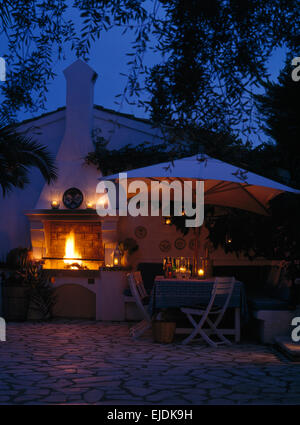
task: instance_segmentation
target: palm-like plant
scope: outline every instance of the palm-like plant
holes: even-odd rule
[[[20,277],[23,284],[29,287],[29,296],[30,300],[29,309],[33,313],[38,314],[39,319],[47,319],[51,318],[53,306],[55,305],[56,299],[53,286],[50,284],[48,272],[43,269],[39,263],[31,260],[23,256],[20,260],[20,267],[16,274]]]
[[[48,184],[57,178],[57,170],[54,157],[48,152],[45,146],[43,146],[30,138],[16,132],[12,126],[0,128],[0,185],[4,196],[15,188],[19,188],[23,189],[25,185],[29,183],[29,173],[31,168],[34,167],[38,168]]]

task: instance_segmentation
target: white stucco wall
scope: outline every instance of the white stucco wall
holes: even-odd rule
[[[163,141],[160,130],[158,128],[154,128],[150,125],[138,120],[128,118],[113,114],[108,112],[95,109],[94,112],[94,129],[100,128],[102,132],[102,136],[109,141],[108,146],[109,149],[117,149],[128,144],[137,145],[141,143],[147,142],[154,144],[162,143]]]
[[[196,237],[192,228],[185,237],[180,231],[177,231],[175,225],[165,225],[162,217],[119,217],[118,226],[119,241],[123,241],[127,238],[131,238],[135,239],[140,248],[129,257],[129,262],[133,267],[137,266],[140,262],[162,262],[163,257],[169,256],[174,257],[192,257],[194,252],[189,246],[190,240]],[[233,253],[226,254],[221,247],[211,252],[210,256],[213,260],[215,265],[256,265],[269,263],[263,259],[258,259],[251,262],[245,257],[240,254],[239,258]],[[208,232],[206,228],[202,228],[200,236],[200,255],[205,257],[205,245],[207,241]],[[137,226],[142,226],[146,228],[147,234],[146,238],[140,239],[135,236],[135,230]],[[168,240],[172,246],[169,252],[162,252],[159,247],[159,243],[164,240]],[[181,250],[177,249],[174,244],[177,238],[183,238],[186,242],[185,248]]]

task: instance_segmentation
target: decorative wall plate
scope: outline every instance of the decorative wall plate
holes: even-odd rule
[[[168,252],[171,248],[171,244],[168,240],[164,240],[159,243],[159,247],[162,252]]]
[[[71,209],[79,208],[81,205],[83,201],[83,196],[82,192],[78,189],[73,187],[65,191],[64,195],[63,196],[63,202],[66,208]]]
[[[190,240],[189,243],[189,247],[191,250],[195,250],[196,246],[196,238],[194,238]]]
[[[142,239],[146,237],[147,233],[147,229],[143,226],[138,226],[135,228],[135,232],[134,232],[136,237],[140,239]]]
[[[177,238],[174,243],[174,244],[176,248],[176,249],[180,250],[184,249],[186,245],[186,241],[182,238]]]

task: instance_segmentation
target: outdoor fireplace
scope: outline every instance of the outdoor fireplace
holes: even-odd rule
[[[37,209],[24,212],[29,220],[32,251],[33,258],[43,263],[43,267],[47,270],[51,283],[55,289],[57,300],[53,311],[54,317],[83,318],[101,320],[125,320],[125,309],[123,292],[127,285],[126,274],[123,270],[109,271],[102,267],[112,258],[111,254],[117,243],[117,217],[99,217],[96,210],[89,208],[83,209],[54,209]]]
[[[104,249],[102,233],[102,224],[95,210],[80,210],[75,211],[63,210],[34,210],[26,213],[31,223],[31,237],[33,249],[33,254],[35,258],[43,261],[43,266],[45,269],[68,270],[97,270],[104,265]]]
[[[45,223],[45,234],[46,252],[44,258],[44,268],[51,269],[86,270],[97,270],[102,266],[104,257],[101,233],[101,224],[89,222],[61,222],[49,221]]]

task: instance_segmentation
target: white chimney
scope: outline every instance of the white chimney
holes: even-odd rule
[[[81,60],[78,60],[66,68],[64,72],[67,84],[66,108],[65,117],[65,132],[60,145],[56,158],[56,163],[58,170],[58,179],[51,185],[45,185],[35,208],[41,209],[50,208],[50,202],[54,199],[60,201],[60,208],[65,208],[62,202],[64,192],[71,187],[75,187],[81,190],[84,196],[84,201],[81,208],[85,208],[85,201],[96,203],[96,188],[100,172],[96,167],[86,164],[85,159],[86,155],[94,150],[91,134],[93,126],[93,101],[94,85],[97,75],[94,70]]]
[[[64,70],[64,74],[66,79],[67,88],[66,101],[66,108],[65,131],[57,159],[77,160],[86,156],[92,149],[91,133],[93,126],[93,111],[94,85],[97,78],[97,73],[88,65],[79,59]]]

